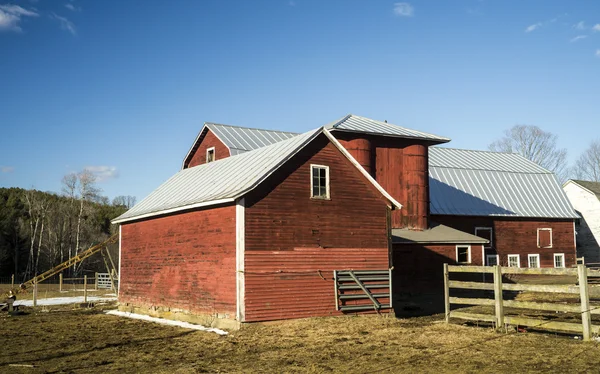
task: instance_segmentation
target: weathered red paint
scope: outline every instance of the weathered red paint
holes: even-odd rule
[[[125,224],[121,227],[121,264],[119,302],[142,307],[160,307],[177,308],[196,313],[220,314],[235,319],[236,301],[235,266],[236,240],[235,206],[229,205],[209,209],[199,210]]]
[[[215,160],[223,159],[230,156],[230,150],[223,144],[219,138],[212,133],[208,128],[204,128],[203,132],[194,146],[192,152],[188,157],[184,166],[184,168],[192,167],[206,163],[206,154],[208,148],[215,147]]]

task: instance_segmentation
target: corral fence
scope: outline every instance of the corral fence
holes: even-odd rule
[[[592,325],[591,314],[600,315],[600,307],[591,308],[590,303],[590,288],[587,276],[600,277],[600,271],[588,269],[582,264],[578,264],[576,268],[566,268],[562,269],[552,268],[522,268],[493,266],[459,266],[444,264],[444,290],[446,323],[452,318],[456,318],[465,320],[490,322],[498,328],[506,327],[507,325],[524,326],[537,329],[558,331],[574,333],[583,333],[583,340],[590,340],[592,335],[600,333],[600,325]],[[564,303],[536,302],[511,300],[504,297],[504,291],[530,292],[579,295],[579,303]],[[581,316],[581,323],[563,322],[544,319],[505,315],[504,307],[540,311],[572,313]],[[525,275],[574,277],[578,283],[564,284],[543,284],[539,281],[535,284],[505,283],[502,277],[507,275]],[[451,310],[451,305],[474,306],[494,306],[494,314],[484,314],[458,310]],[[488,297],[451,297],[451,289],[487,291]],[[481,273],[482,277],[476,276],[466,280],[454,280],[452,274],[472,274]],[[486,283],[490,278],[490,273],[493,283]],[[598,291],[594,290],[594,296],[600,295]],[[493,295],[493,299],[488,296]]]

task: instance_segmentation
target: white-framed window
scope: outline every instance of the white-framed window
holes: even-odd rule
[[[487,266],[495,266],[499,264],[499,255],[486,255],[486,262]]]
[[[311,172],[311,180],[310,184],[311,192],[311,198],[320,199],[330,199],[329,166],[310,164]]]
[[[493,247],[493,229],[490,227],[476,227],[475,230],[475,235],[485,239],[489,240],[489,244],[484,244],[484,247],[489,249]]]
[[[456,248],[456,262],[460,264],[466,264],[471,263],[471,246],[469,245],[457,245]]]
[[[212,162],[215,161],[215,148],[213,147],[211,147],[206,150],[206,163]]]
[[[564,253],[555,253],[554,256],[554,267],[557,268],[564,268],[565,266],[565,262]]]
[[[508,257],[508,266],[511,267],[515,267],[520,268],[520,255],[514,254],[509,254]]]
[[[552,229],[550,228],[538,228],[537,231],[537,244],[538,248],[552,248]]]
[[[531,268],[539,268],[540,266],[540,258],[539,254],[529,254],[528,257],[528,267]]]

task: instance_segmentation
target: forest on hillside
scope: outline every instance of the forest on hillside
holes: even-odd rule
[[[8,277],[14,274],[19,281],[27,280],[63,262],[93,245],[104,240],[114,233],[116,229],[109,221],[123,213],[135,203],[135,198],[128,196],[119,196],[111,201],[106,197],[101,195],[100,190],[96,187],[94,175],[84,170],[83,172],[66,175],[62,181],[62,190],[60,194],[40,191],[33,189],[27,190],[19,188],[0,188],[0,277]],[[94,255],[90,258],[68,270],[66,275],[75,276],[85,271],[107,271],[101,256]]]

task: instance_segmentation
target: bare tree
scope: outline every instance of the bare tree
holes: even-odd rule
[[[580,156],[576,162],[575,167],[575,174],[578,179],[600,182],[600,140],[594,140],[590,145]]]
[[[75,254],[78,254],[80,251],[80,245],[81,225],[84,211],[85,203],[87,202],[94,201],[97,197],[100,191],[95,185],[96,177],[93,173],[86,169],[85,169],[77,175],[78,179],[78,188],[80,203],[78,218],[77,222]]]
[[[557,135],[544,131],[537,126],[527,125],[516,125],[505,131],[504,137],[490,144],[489,149],[493,151],[508,152],[517,153],[545,168],[553,172],[561,182],[565,181],[568,173],[567,162],[567,149],[557,147]]]
[[[134,196],[127,195],[127,196],[122,195],[114,198],[112,202],[112,205],[117,206],[123,206],[129,209],[135,205],[136,201],[136,197]]]

